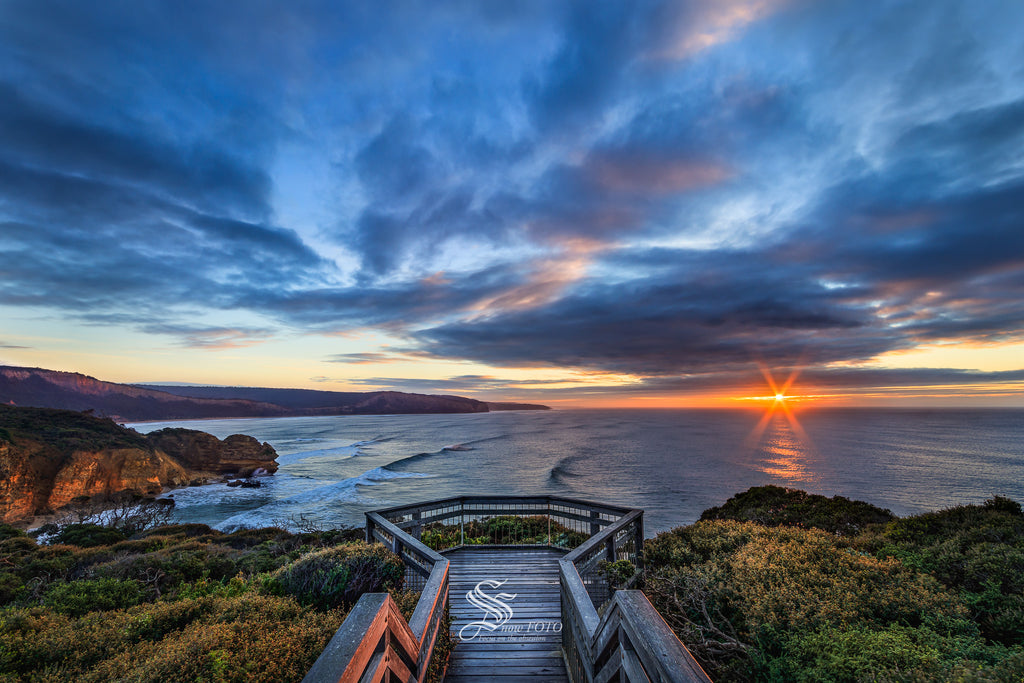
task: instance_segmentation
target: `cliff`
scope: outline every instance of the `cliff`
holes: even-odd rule
[[[186,485],[220,477],[229,472],[245,476],[262,469],[272,474],[277,468],[274,449],[247,436],[235,435],[222,441],[204,432],[179,429],[162,430],[149,436],[121,427],[109,420],[71,411],[0,406],[0,522],[22,522],[65,506],[77,497],[107,496],[123,492],[132,492],[147,495],[159,493],[163,487]]]
[[[153,385],[137,386],[102,381],[82,374],[31,368],[0,366],[0,404],[66,409],[80,411],[91,410],[119,421],[167,420],[221,417],[266,417],[312,415],[417,414],[489,412],[488,403],[459,396],[432,395],[385,391],[373,392],[346,392],[250,387],[174,386]]]
[[[286,415],[290,412],[279,406],[237,399],[216,400],[180,396],[162,391],[103,381],[82,374],[41,369],[0,366],[0,403],[10,405],[52,408],[80,411],[91,410],[119,421],[161,420],[224,417],[270,417]]]

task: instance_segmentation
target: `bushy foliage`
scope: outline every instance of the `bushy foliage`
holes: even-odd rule
[[[401,590],[404,580],[405,566],[400,558],[380,544],[369,545],[363,542],[354,542],[310,553],[276,571],[272,576],[271,590],[277,590],[296,599],[300,604],[325,609],[353,605],[360,595],[369,592],[385,592],[389,590]]]
[[[37,441],[58,449],[60,453],[70,453],[77,450],[98,450],[110,448],[147,448],[147,442],[144,436],[133,430],[125,428],[106,418],[95,417],[90,414],[68,410],[0,405],[0,427],[4,432],[4,441],[16,443],[22,440]]]
[[[462,545],[530,545],[550,543],[559,547],[574,548],[581,544],[588,538],[588,534],[577,532],[542,515],[526,516],[500,515],[478,520],[473,520],[461,525],[457,524],[429,523],[422,527],[420,538],[424,544],[436,550]]]
[[[120,541],[127,540],[128,536],[123,531],[95,524],[88,523],[84,524],[70,524],[59,529],[50,539],[52,543],[75,545],[81,547],[94,547],[114,544]]]
[[[862,501],[854,501],[841,496],[829,497],[771,485],[751,488],[728,499],[722,506],[709,508],[702,513],[700,520],[723,519],[741,521],[752,521],[767,526],[785,525],[817,528],[844,536],[855,535],[870,525],[885,523],[896,518],[891,512]]]
[[[130,680],[137,681],[299,681],[345,618],[342,610],[319,612],[302,609],[292,598],[263,595],[250,591],[235,597],[206,597],[143,605],[113,612],[91,613],[75,618],[40,608],[9,610],[0,617],[0,671],[12,680],[45,680],[48,676],[65,680],[88,681]]]
[[[865,533],[859,542],[876,556],[897,558],[905,564],[934,576],[945,585],[958,592],[974,614],[985,636],[997,642],[1009,644],[1024,644],[1024,516],[1019,505],[1012,500],[996,497],[980,505],[966,505],[898,520],[873,533]]]
[[[306,556],[329,555],[349,570],[344,593],[346,605],[356,601],[362,591],[392,589],[407,619],[416,605],[417,593],[399,590],[405,569],[400,560],[381,546],[348,544],[332,552],[333,541],[357,535],[348,529],[294,535],[280,529],[250,530],[225,535],[203,525],[174,525],[145,531],[131,538],[106,545],[94,543],[100,531],[90,528],[66,535],[64,540],[86,540],[85,546],[61,544],[41,545],[24,534],[12,534],[0,541],[0,641],[0,681],[300,681],[344,619],[346,609],[318,603],[316,610],[283,593],[280,583],[268,571],[301,563]]]
[[[143,588],[136,580],[94,579],[57,583],[52,585],[43,596],[43,603],[55,611],[67,615],[77,617],[93,611],[104,611],[129,607],[139,604],[144,598]]]
[[[665,618],[715,680],[810,681],[1020,681],[1024,676],[1024,649],[1019,644],[1023,568],[1018,563],[1024,529],[1019,509],[1014,502],[996,498],[987,503],[879,523],[850,524],[846,513],[822,521],[821,499],[814,518],[828,531],[781,524],[793,514],[792,508],[763,516],[767,524],[730,520],[707,520],[660,535],[645,546],[647,592]],[[804,497],[781,490],[755,492],[756,500],[800,500]],[[729,515],[748,516],[735,505]],[[709,516],[719,516],[727,504]]]

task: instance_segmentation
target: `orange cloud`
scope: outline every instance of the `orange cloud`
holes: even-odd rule
[[[601,158],[591,163],[589,169],[595,181],[607,190],[626,192],[638,192],[666,194],[686,191],[719,183],[733,175],[726,167],[715,162],[700,160],[668,160],[636,157],[628,158]]]
[[[656,59],[679,60],[685,59],[716,45],[730,41],[746,26],[777,11],[787,4],[790,0],[718,0],[714,2],[700,3],[699,8],[683,13],[676,17],[676,24],[667,45],[653,55]]]

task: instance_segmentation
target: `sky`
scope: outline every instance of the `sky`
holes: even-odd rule
[[[790,400],[825,405],[1024,406],[1024,4],[1018,0],[873,2],[754,0],[443,2],[98,1],[3,0],[0,11],[0,363],[81,372],[110,381],[409,391],[540,402],[553,406],[666,407],[740,405],[784,387]]]

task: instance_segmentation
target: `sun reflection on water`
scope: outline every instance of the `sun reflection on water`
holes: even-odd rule
[[[748,445],[761,459],[752,465],[758,470],[786,484],[804,484],[818,480],[818,475],[812,466],[814,451],[812,444],[792,408],[787,402],[786,393],[795,381],[797,373],[792,373],[781,388],[766,369],[761,369],[773,393],[774,399],[769,404],[760,420],[748,437]]]
[[[812,468],[812,453],[809,446],[783,414],[776,414],[770,421],[756,445],[762,460],[754,465],[760,471],[787,484],[809,483],[816,480],[819,476]]]

